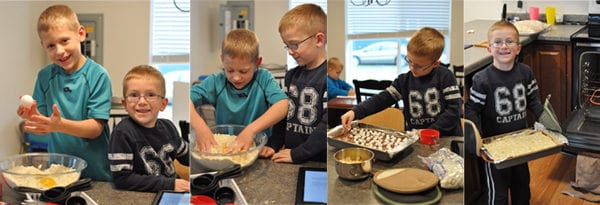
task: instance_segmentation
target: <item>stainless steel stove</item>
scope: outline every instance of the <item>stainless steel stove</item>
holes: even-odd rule
[[[569,115],[564,127],[565,133],[569,141],[569,147],[594,152],[600,152],[600,37],[595,37],[596,33],[592,29],[592,22],[588,22],[588,26],[582,30],[573,35],[571,39],[573,43],[573,65],[572,94],[572,111]],[[592,16],[591,9],[590,16]]]

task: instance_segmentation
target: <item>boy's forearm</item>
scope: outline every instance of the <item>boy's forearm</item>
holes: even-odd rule
[[[189,107],[190,106],[189,111],[190,109],[190,126],[197,132],[203,133],[210,132],[210,129],[206,123],[200,116],[199,114],[194,107],[194,106],[191,100],[190,99]]]
[[[282,99],[274,104],[264,113],[257,119],[245,128],[254,133],[258,133],[274,125],[285,117],[286,117],[288,109],[288,99]]]
[[[56,131],[83,138],[90,139],[94,139],[98,137],[102,132],[104,124],[103,120],[97,119],[88,119],[79,121],[71,120],[63,118],[60,124],[56,127]]]

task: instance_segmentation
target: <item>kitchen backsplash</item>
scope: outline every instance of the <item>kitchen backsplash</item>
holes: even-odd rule
[[[545,14],[545,8],[551,6],[556,7],[556,14],[572,14],[587,15],[588,13],[589,0],[523,0],[523,5],[522,9],[517,8],[517,0],[502,0],[499,9],[502,9],[501,5],[506,2],[507,6],[507,13],[528,13],[528,8],[532,6],[539,7],[540,9],[540,15]]]
[[[575,22],[579,22],[579,24],[583,24],[587,23],[588,19],[588,15],[576,14],[565,14],[564,13],[562,22],[567,22],[571,23]],[[507,16],[510,20],[511,17],[519,17],[520,20],[525,20],[529,19],[529,14],[527,13],[508,13]],[[546,18],[545,14],[541,13],[539,15],[539,20],[545,23],[546,19]]]

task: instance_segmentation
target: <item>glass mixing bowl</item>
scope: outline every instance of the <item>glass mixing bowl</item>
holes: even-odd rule
[[[34,189],[45,190],[59,186],[66,186],[80,179],[81,171],[87,167],[87,162],[81,158],[69,155],[53,153],[28,153],[11,156],[0,160],[0,169],[4,182],[12,189],[17,186],[21,187],[36,188]]]
[[[222,170],[238,163],[243,169],[253,164],[257,158],[260,150],[267,143],[267,137],[265,133],[260,133],[254,136],[254,146],[245,151],[234,153],[224,153],[223,150],[224,146],[220,146],[215,152],[200,151],[195,148],[195,143],[192,141],[192,158],[200,165],[200,169],[208,171]],[[210,128],[215,135],[220,134],[238,136],[246,126],[225,124],[223,125],[217,125]]]

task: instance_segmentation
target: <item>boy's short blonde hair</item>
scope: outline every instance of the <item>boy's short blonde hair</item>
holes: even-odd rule
[[[501,29],[510,29],[514,31],[514,36],[513,36],[518,43],[519,41],[519,33],[517,28],[511,23],[507,21],[496,21],[488,30],[488,39],[489,41],[493,40],[491,38],[492,32]]]
[[[160,85],[159,89],[160,95],[165,96],[166,89],[165,86],[165,80],[161,72],[157,69],[149,65],[138,65],[131,69],[125,76],[123,80],[123,96],[127,95],[128,86],[127,88],[127,82],[132,79],[153,78],[159,81]]]
[[[226,56],[234,59],[241,58],[249,58],[253,63],[257,61],[259,57],[259,43],[258,38],[255,33],[249,30],[245,29],[237,29],[229,32],[225,37],[222,43],[222,49],[221,54],[224,58]]]
[[[339,59],[335,57],[333,57],[328,60],[328,70],[334,69],[335,68],[339,68],[343,69],[343,65]]]
[[[444,36],[437,30],[433,28],[429,27],[424,27],[414,33],[409,41],[407,46],[407,50],[413,54],[422,57],[427,57],[433,60],[438,60],[441,56],[444,49]]]
[[[54,5],[45,9],[40,15],[38,19],[37,26],[37,30],[38,34],[60,27],[65,27],[72,31],[77,32],[80,26],[76,13],[72,9],[65,5]]]
[[[313,4],[303,4],[295,7],[284,14],[279,23],[279,33],[282,33],[284,31],[296,28],[302,31],[307,35],[313,35],[320,32],[326,35],[327,33],[327,16],[321,7],[317,5]]]

